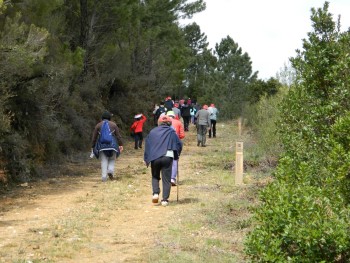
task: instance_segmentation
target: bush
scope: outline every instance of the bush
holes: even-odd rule
[[[350,235],[348,223],[350,218],[349,210],[341,205],[343,203],[339,195],[332,199],[327,198],[325,194],[321,188],[303,184],[297,185],[282,184],[276,181],[264,190],[262,194],[263,204],[256,210],[255,219],[264,224],[258,224],[248,238],[246,242],[246,253],[251,256],[254,262],[344,262],[349,259],[350,243]]]
[[[280,113],[278,105],[279,105],[284,97],[285,97],[286,91],[281,89],[276,95],[267,97],[267,96],[262,97],[259,102],[252,105],[246,107],[245,112],[245,117],[247,119],[255,140],[257,142],[253,149],[256,156],[257,161],[266,161],[269,163],[275,163],[278,159],[281,154],[283,149],[282,144],[277,134],[277,122],[280,118]]]
[[[312,19],[314,31],[308,34],[309,38],[303,42],[304,51],[298,51],[298,56],[291,60],[297,74],[297,81],[284,100],[281,109],[281,119],[278,129],[285,150],[276,171],[276,181],[264,190],[261,196],[262,205],[256,210],[255,218],[257,226],[248,236],[246,244],[246,252],[256,262],[350,262],[349,218],[350,182],[349,170],[350,164],[349,144],[350,140],[348,134],[350,126],[350,78],[343,72],[348,72],[350,61],[344,54],[348,54],[349,50],[350,36],[349,32],[340,33],[328,10],[329,3],[325,2],[323,9],[312,9]]]

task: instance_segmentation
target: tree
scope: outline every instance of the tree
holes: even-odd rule
[[[229,35],[226,38],[221,40],[220,44],[216,44],[215,53],[218,59],[217,73],[222,80],[222,86],[216,89],[217,93],[216,95],[222,102],[222,112],[224,116],[231,118],[241,115],[244,103],[248,101],[248,85],[257,78],[257,72],[253,73],[251,64],[252,63],[248,54],[243,52],[241,48],[234,41]]]
[[[188,97],[197,98],[206,94],[207,90],[205,86],[207,76],[212,72],[215,67],[216,62],[216,58],[212,54],[211,50],[208,49],[208,45],[207,38],[205,34],[201,32],[200,27],[195,23],[193,23],[188,25],[183,29],[187,46],[189,46],[190,50],[188,58],[188,65],[186,69],[186,92],[185,92]],[[181,94],[183,97],[185,94]]]
[[[349,170],[350,162],[348,132],[350,128],[350,80],[349,75],[350,61],[348,57],[350,49],[350,32],[340,32],[340,21],[336,24],[328,10],[330,3],[326,2],[322,8],[312,10],[313,31],[308,34],[308,39],[303,40],[303,50],[297,52],[297,56],[291,60],[293,66],[296,72],[296,83],[291,87],[287,96],[281,107],[281,120],[278,126],[285,151],[275,173],[276,180],[263,191],[261,197],[262,205],[256,210],[255,217],[258,225],[250,234],[247,241],[247,252],[257,262],[348,262],[350,258],[350,231],[348,223],[350,219],[350,212],[349,208],[350,196],[349,192],[350,188]]]
[[[106,0],[99,1],[89,0],[56,0],[50,1],[38,0],[26,1],[0,1],[0,83],[1,87],[0,100],[0,134],[5,136],[0,138],[0,166],[5,162],[6,171],[15,180],[28,180],[35,175],[38,165],[60,160],[65,157],[84,149],[89,145],[91,129],[103,110],[107,109],[111,111],[122,130],[127,131],[134,114],[141,111],[147,113],[153,103],[182,85],[189,51],[183,32],[178,23],[179,17],[189,17],[205,8],[205,3],[201,0],[196,1],[178,0],[149,0],[145,1],[133,0],[124,1]]]
[[[267,96],[267,97],[275,95],[282,86],[282,85],[277,79],[271,78],[267,81],[260,80],[260,79],[253,82],[248,86],[249,92],[249,101],[252,103],[257,103],[263,96]]]

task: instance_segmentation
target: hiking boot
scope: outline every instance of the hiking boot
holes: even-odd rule
[[[152,201],[152,203],[158,203],[159,198],[159,194],[153,194]]]
[[[162,200],[161,203],[161,205],[165,207],[168,206],[169,203],[168,200]]]
[[[198,146],[200,146],[200,142],[198,140],[197,145]]]
[[[206,145],[202,145],[202,147],[206,147]]]
[[[112,173],[108,173],[108,176],[110,180],[113,180],[114,178]]]
[[[172,186],[176,186],[176,180],[175,179],[171,179],[171,184]]]

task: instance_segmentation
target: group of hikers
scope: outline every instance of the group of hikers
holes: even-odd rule
[[[197,133],[197,146],[206,147],[206,138],[207,130],[209,130],[209,138],[216,138],[216,123],[218,111],[214,104],[200,106],[189,99],[183,99],[178,101],[174,101],[168,96],[165,100],[155,105],[152,113],[155,127],[150,131],[145,140],[144,161],[147,167],[151,165],[152,183],[152,202],[158,205],[159,201],[160,189],[159,182],[162,178],[162,193],[161,206],[168,206],[171,187],[177,185],[178,163],[181,153],[183,145],[182,141],[185,137],[185,132],[189,131],[189,127],[190,123],[196,125]],[[112,114],[106,111],[101,115],[101,120],[94,128],[92,139],[92,155],[101,161],[102,182],[106,182],[108,178],[114,180],[114,172],[115,160],[123,150],[123,142],[117,124],[111,120]],[[145,115],[141,113],[135,115],[130,130],[135,142],[134,149],[142,149],[143,139],[143,127],[147,119]]]

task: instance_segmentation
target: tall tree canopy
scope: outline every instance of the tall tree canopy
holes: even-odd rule
[[[124,1],[106,0],[29,0],[25,1],[9,0],[0,2],[0,169],[4,170],[15,180],[29,180],[37,171],[38,164],[56,162],[79,151],[88,149],[92,128],[104,110],[110,110],[122,131],[126,132],[132,120],[131,116],[139,112],[150,113],[155,103],[167,96],[183,97],[187,96],[197,100],[200,104],[213,103],[220,105],[222,117],[231,118],[241,114],[242,104],[249,101],[249,84],[256,79],[258,73],[253,73],[249,56],[229,36],[221,41],[214,50],[208,48],[207,38],[198,25],[194,23],[182,27],[179,21],[205,9],[205,2],[201,0],[128,0]]]
[[[173,91],[174,87],[181,87],[184,71],[188,64],[188,58],[191,54],[184,37],[184,33],[177,21],[183,17],[189,17],[205,8],[203,0],[194,1],[180,0],[175,1],[165,0],[128,1],[56,0],[51,1],[39,0],[17,1],[0,1],[0,84],[1,88],[0,105],[0,168],[6,170],[14,179],[27,180],[35,173],[38,162],[58,161],[60,157],[88,147],[92,127],[104,109],[112,111],[122,129],[128,126],[133,113],[150,109],[153,102]]]

